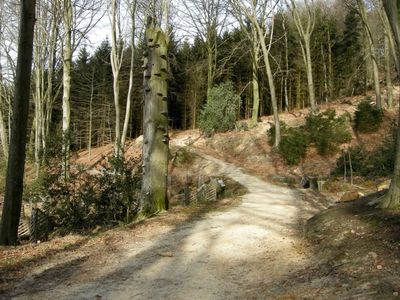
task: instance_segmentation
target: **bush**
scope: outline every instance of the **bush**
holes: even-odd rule
[[[270,129],[269,129],[267,133],[268,135],[268,144],[272,146],[274,145],[275,141],[275,125],[273,124]],[[284,136],[288,129],[287,125],[283,122],[280,122],[280,128],[281,136]]]
[[[205,106],[200,113],[199,122],[199,127],[206,135],[210,135],[216,132],[224,132],[235,128],[235,126],[237,111],[241,101],[240,96],[235,94],[234,91],[232,82],[227,82],[213,88],[210,92],[209,98]]]
[[[353,173],[356,175],[373,178],[389,176],[393,174],[396,151],[396,134],[394,127],[392,131],[388,136],[386,136],[381,146],[369,153],[363,145],[359,145],[349,148],[348,150],[350,154],[351,158]],[[342,175],[344,172],[344,160],[343,155],[338,158],[334,172],[333,170],[333,175]],[[349,157],[347,152],[346,157],[346,168],[348,172],[350,171]]]
[[[372,166],[372,170],[368,173],[375,177],[387,176],[391,176],[393,174],[396,154],[396,138],[397,134],[396,130],[396,126],[394,126],[390,134],[386,136],[383,142],[380,147],[369,156],[370,163]]]
[[[378,130],[383,120],[383,111],[375,106],[371,104],[367,101],[363,101],[357,106],[357,110],[355,113],[355,130],[362,133],[369,133]]]
[[[369,167],[367,159],[368,153],[364,145],[355,145],[357,146],[347,148],[349,149],[339,157],[336,162],[336,167],[332,174],[340,176],[344,174],[345,165],[348,175],[350,172],[350,166],[349,153],[350,155],[353,172],[354,175],[362,175],[369,172],[364,172],[371,169],[370,165]]]
[[[236,125],[236,130],[241,131],[247,131],[249,130],[249,126],[247,122],[245,121],[240,121],[242,122],[237,122]]]
[[[84,172],[83,173],[71,174],[68,182],[62,179],[60,168],[48,172],[43,176],[46,180],[40,179],[41,186],[36,185],[34,189],[28,190],[25,197],[32,199],[39,199],[44,202],[43,207],[53,220],[55,226],[59,228],[62,233],[87,229],[97,225],[108,225],[120,222],[129,222],[135,215],[139,207],[140,175],[133,173],[133,164],[120,161],[112,157],[108,163],[104,164],[100,175],[90,175]],[[120,170],[116,174],[115,170]]]
[[[351,135],[347,128],[346,122],[346,118],[343,116],[336,116],[336,112],[334,110],[330,109],[326,111],[317,115],[310,114],[306,119],[306,123],[305,128],[309,136],[310,142],[315,145],[319,154],[322,155],[333,154],[338,150],[338,146],[342,144],[351,140]]]
[[[195,157],[188,147],[183,147],[179,149],[178,149],[175,156],[175,159],[173,160],[174,166],[178,166],[177,167],[186,165],[192,163]]]
[[[334,110],[328,110],[317,115],[309,115],[306,119],[306,125],[296,128],[291,128],[282,122],[280,123],[281,131],[281,141],[279,147],[279,153],[288,165],[295,165],[299,163],[301,159],[305,156],[308,144],[312,143],[316,146],[318,153],[322,155],[331,154],[337,151],[339,145],[350,140],[351,140],[351,135],[347,128],[347,121],[345,116],[337,117]],[[275,137],[275,126],[272,126],[268,131],[268,141],[270,145],[273,145]]]
[[[281,141],[279,147],[279,153],[288,165],[297,165],[304,156],[305,156],[308,144],[309,144],[309,140],[307,135],[304,131],[303,126],[298,128],[285,128],[282,132]]]

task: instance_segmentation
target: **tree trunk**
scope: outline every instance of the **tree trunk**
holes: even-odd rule
[[[208,65],[207,82],[207,101],[209,101],[210,92],[213,86],[214,78],[214,73],[213,69],[214,63],[213,64],[214,57],[213,50],[211,45],[210,44],[207,48],[207,61]]]
[[[315,97],[314,85],[313,76],[311,54],[310,40],[315,24],[315,14],[313,10],[314,8],[310,6],[307,0],[304,1],[305,7],[307,14],[307,18],[306,23],[307,24],[303,25],[301,16],[299,14],[298,9],[294,0],[290,0],[290,5],[288,0],[286,0],[286,3],[291,12],[296,27],[300,37],[300,44],[305,65],[307,78],[309,98],[310,105],[312,113],[316,113],[318,109]]]
[[[370,28],[368,23],[367,16],[364,4],[362,0],[357,0],[358,5],[362,22],[366,36],[367,48],[372,61],[374,85],[376,98],[376,103],[377,107],[381,109],[382,107],[382,103],[381,98],[380,91],[379,72],[377,59],[375,51],[375,46]]]
[[[121,128],[120,124],[121,120],[121,113],[119,97],[120,93],[120,87],[119,82],[120,72],[122,60],[122,48],[120,44],[122,40],[118,39],[117,41],[117,26],[120,27],[117,23],[117,17],[119,19],[117,10],[119,10],[117,0],[112,0],[112,6],[111,33],[112,38],[111,39],[112,46],[111,53],[111,62],[113,78],[113,91],[115,111],[115,143],[114,154],[118,159],[122,158],[121,151],[122,144],[121,143]]]
[[[282,20],[284,21],[282,23],[284,32],[285,50],[285,74],[284,83],[285,103],[285,111],[289,111],[290,110],[289,103],[288,89],[289,69],[289,54],[288,47],[288,33],[286,27],[286,20]]]
[[[258,32],[265,65],[267,76],[269,86],[271,95],[271,101],[273,112],[274,118],[275,134],[274,147],[279,147],[281,137],[280,132],[280,128],[278,108],[274,80],[269,60],[269,49],[266,45],[263,31],[256,20],[253,20]],[[272,40],[273,27],[271,30],[271,34],[270,43]]]
[[[257,29],[253,27],[253,52],[252,77],[253,99],[252,120],[252,124],[255,125],[257,124],[259,112],[259,99],[260,101],[259,93],[258,72],[259,47],[258,37],[257,34]]]
[[[13,106],[13,119],[11,131],[10,153],[8,159],[7,173],[5,194],[0,235],[0,245],[13,245],[17,244],[17,234],[20,217],[22,200],[24,170],[26,151],[27,126],[29,107],[30,86],[33,45],[33,37],[35,18],[35,0],[22,0],[21,5],[20,34],[19,38],[18,51],[17,68],[15,86],[15,96]]]
[[[389,189],[387,193],[383,198],[379,205],[379,207],[383,208],[400,209],[400,124],[398,121],[397,130],[397,137],[396,156],[394,168],[394,172],[391,183]],[[398,57],[400,54],[400,30],[399,21],[400,7],[397,3],[397,0],[383,0],[384,7],[389,20],[390,25],[392,29],[396,44],[396,53]],[[396,65],[397,69],[398,75],[400,75],[400,66]],[[400,106],[399,108],[399,120],[400,118]]]
[[[154,26],[153,21],[149,18],[146,31],[146,46],[144,64],[144,104],[143,123],[144,131],[143,154],[143,172],[142,189],[141,216],[147,216],[155,214],[168,208],[167,187],[169,145],[168,128],[167,82],[168,72],[168,57],[169,37],[159,28]]]
[[[0,141],[2,145],[2,150],[4,158],[7,162],[8,156],[8,140],[3,111],[2,106],[3,108],[3,89],[2,74],[1,61],[0,63]]]
[[[71,90],[71,76],[72,54],[72,29],[73,15],[71,0],[64,0],[64,12],[63,16],[64,24],[64,36],[63,59],[63,84],[62,119],[62,145],[63,167],[63,175],[65,180],[69,178],[69,170],[70,148],[70,118],[71,110],[70,106]]]
[[[89,124],[88,143],[88,149],[89,161],[91,160],[91,156],[92,140],[92,135],[93,111],[93,107],[94,89],[94,78],[95,70],[93,67],[92,75],[91,86],[91,90],[89,102]]]
[[[134,66],[135,51],[135,47],[136,17],[135,19],[136,13],[136,1],[133,1],[131,11],[131,20],[132,24],[131,43],[130,44],[131,50],[130,75],[129,76],[129,85],[128,90],[126,107],[125,116],[122,134],[121,141],[121,145],[123,149],[125,148],[125,144],[127,135],[129,122],[131,111],[132,94],[133,88]]]
[[[391,73],[391,52],[390,48],[389,41],[388,33],[385,33],[385,72],[387,91],[387,105],[390,110],[393,106],[393,89]]]
[[[309,99],[312,113],[316,113],[318,108],[316,103],[315,96],[314,85],[313,76],[312,65],[311,54],[310,41],[310,37],[305,37],[304,40],[306,56],[306,61],[307,81],[308,85]]]

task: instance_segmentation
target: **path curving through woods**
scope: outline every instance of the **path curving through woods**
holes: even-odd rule
[[[305,203],[300,193],[293,189],[272,184],[247,174],[240,168],[205,154],[198,153],[207,163],[217,165],[220,173],[230,177],[247,188],[249,192],[244,196],[241,204],[228,210],[208,213],[203,218],[188,222],[176,228],[169,228],[151,240],[145,239],[138,241],[134,239],[127,241],[123,251],[108,261],[93,268],[86,267],[82,261],[85,257],[76,257],[66,262],[54,262],[31,274],[13,290],[15,299],[177,299],[273,299],[274,297],[266,287],[282,282],[297,270],[304,268],[309,263],[307,255],[298,249],[301,235],[301,224],[317,210]],[[64,271],[55,273],[62,267]]]

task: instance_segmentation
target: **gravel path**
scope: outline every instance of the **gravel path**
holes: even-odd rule
[[[127,241],[124,252],[115,256],[106,263],[96,266],[96,270],[87,269],[79,262],[79,258],[69,262],[68,272],[72,272],[67,280],[53,276],[50,271],[58,268],[57,262],[29,275],[15,290],[15,299],[252,299],[274,299],[263,287],[280,282],[308,263],[306,256],[299,251],[298,244],[300,234],[298,225],[315,211],[302,201],[301,194],[292,189],[274,185],[247,174],[237,167],[207,155],[199,154],[211,164],[216,164],[220,173],[230,177],[247,188],[250,192],[244,196],[241,204],[226,211],[212,212],[205,215],[202,219],[189,222],[182,226],[167,230],[152,240],[136,241]],[[48,281],[45,285],[43,277]]]

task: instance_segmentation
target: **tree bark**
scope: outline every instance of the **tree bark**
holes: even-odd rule
[[[129,83],[126,107],[125,116],[122,134],[121,141],[121,145],[124,150],[127,135],[129,122],[131,111],[132,94],[133,88],[134,67],[135,49],[136,51],[135,43],[136,21],[136,0],[132,2],[131,15],[132,28],[131,31],[131,41],[130,45],[131,49],[131,57],[130,68]]]
[[[382,104],[380,91],[379,72],[378,64],[376,54],[375,46],[370,28],[369,24],[368,23],[367,16],[364,4],[362,0],[357,0],[362,21],[367,40],[367,45],[370,57],[372,58],[373,75],[374,81],[374,85],[376,100],[376,104],[378,108],[382,109]]]
[[[313,13],[313,9],[308,2],[308,0],[304,1],[306,9],[307,15],[307,21],[305,25],[303,24],[296,5],[294,0],[290,0],[290,3],[286,0],[287,5],[293,17],[294,22],[300,37],[300,44],[302,52],[303,58],[305,64],[306,70],[309,98],[310,105],[312,113],[316,113],[318,109],[315,97],[314,85],[312,65],[311,54],[311,45],[310,47],[311,36],[314,30],[315,22],[315,14]]]
[[[253,24],[256,26],[260,41],[267,75],[268,82],[270,90],[271,98],[271,102],[273,110],[274,119],[275,133],[274,147],[279,147],[281,137],[280,130],[279,114],[278,109],[274,80],[270,64],[269,59],[270,48],[272,40],[273,32],[273,24],[272,22],[270,43],[268,49],[265,42],[264,33],[257,20],[253,19]]]
[[[18,49],[17,68],[15,86],[15,96],[13,106],[13,117],[11,131],[10,153],[8,159],[7,173],[5,194],[0,235],[0,245],[13,245],[17,244],[17,234],[21,210],[23,186],[24,169],[26,152],[27,125],[29,106],[30,87],[33,45],[33,37],[35,18],[35,0],[21,0],[21,6],[20,31]]]
[[[391,73],[391,65],[392,67],[391,60],[391,53],[390,49],[388,33],[385,33],[385,75],[386,79],[387,95],[387,104],[389,109],[393,108],[393,89]]]
[[[73,12],[71,0],[64,0],[64,11],[63,15],[64,29],[63,65],[63,86],[62,109],[62,145],[63,167],[63,175],[66,181],[69,177],[69,170],[70,148],[70,118],[71,110],[70,106],[71,90],[71,78],[72,56],[72,34]]]
[[[252,69],[252,80],[253,98],[252,119],[252,124],[255,125],[257,124],[259,112],[259,103],[260,99],[259,94],[258,71],[259,48],[258,35],[257,30],[253,24],[253,50],[252,48],[253,53],[252,62],[253,60]]]
[[[396,154],[393,177],[388,191],[381,201],[378,207],[385,208],[396,209],[400,209],[400,122],[398,122],[397,129],[397,137]],[[389,20],[390,25],[392,29],[393,35],[395,39],[396,45],[396,53],[398,57],[400,54],[400,26],[399,21],[400,7],[397,0],[383,0],[384,7]],[[400,66],[398,64],[397,69],[398,75],[400,75]],[[399,114],[398,119],[400,119],[400,106],[399,109]]]
[[[284,19],[282,24],[283,26],[284,33],[285,49],[285,69],[284,86],[284,90],[285,96],[284,94],[285,100],[285,111],[290,111],[289,98],[288,93],[288,89],[289,69],[289,59],[288,55],[289,51],[288,46],[288,32],[286,26],[286,19]]]
[[[146,49],[144,55],[144,102],[143,125],[144,132],[143,153],[143,174],[142,185],[141,216],[147,216],[152,215],[164,210],[168,209],[167,188],[169,144],[168,127],[168,111],[167,98],[168,56],[169,38],[160,28],[155,27],[153,21],[149,18],[146,31]]]
[[[120,72],[122,61],[122,56],[123,50],[120,44],[121,42],[120,37],[117,41],[117,17],[119,22],[118,12],[119,8],[118,5],[117,0],[112,0],[111,23],[111,37],[112,35],[111,41],[112,45],[111,54],[111,62],[113,78],[113,89],[115,112],[115,144],[114,153],[117,158],[122,158],[121,148],[122,150],[121,137],[121,128],[120,124],[121,120],[121,111],[119,98],[120,94],[120,87],[119,82],[120,76]]]

